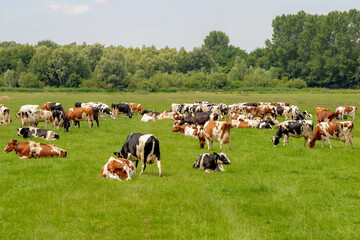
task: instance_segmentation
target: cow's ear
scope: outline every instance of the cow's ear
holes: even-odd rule
[[[114,152],[114,155],[118,157],[119,156],[118,152]]]
[[[220,157],[218,156],[220,155],[215,152],[212,153],[217,157]]]

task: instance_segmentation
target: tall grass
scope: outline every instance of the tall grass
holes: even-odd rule
[[[210,174],[192,168],[192,164],[201,153],[210,152],[206,148],[201,150],[196,140],[171,131],[172,120],[164,120],[148,123],[140,123],[140,116],[135,116],[131,119],[100,119],[100,127],[90,128],[83,122],[80,129],[71,129],[68,133],[60,132],[60,139],[53,143],[68,151],[68,158],[20,159],[13,153],[0,152],[0,238],[5,239],[216,239],[358,239],[360,235],[360,199],[359,128],[356,120],[353,141],[356,149],[345,149],[345,144],[339,141],[332,140],[333,150],[325,143],[324,149],[318,141],[312,150],[302,147],[303,139],[290,138],[290,146],[273,148],[271,140],[276,130],[240,129],[231,129],[232,151],[225,143],[223,150],[232,162],[231,166],[225,166],[226,172]],[[4,92],[0,97],[0,102],[10,107],[12,118],[22,104],[43,104],[48,101],[61,102],[65,109],[73,107],[75,102],[101,101],[109,105],[114,102],[139,102],[148,110],[168,110],[172,103],[207,101],[230,104],[236,102],[287,101],[313,114],[316,106],[332,108],[342,105],[360,105],[360,96],[356,94],[325,94],[309,93],[297,94],[205,93],[201,92],[161,93],[22,93]],[[114,152],[120,149],[127,135],[132,132],[154,133],[160,142],[163,177],[158,177],[157,165],[148,165],[142,176],[137,175],[129,182],[104,179],[100,177],[100,170]],[[20,121],[13,118],[12,125],[0,125],[0,145],[4,148],[12,138],[25,141],[16,135]],[[214,151],[219,151],[219,144],[214,142]]]

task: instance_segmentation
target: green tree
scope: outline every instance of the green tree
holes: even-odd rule
[[[98,73],[98,78],[100,82],[105,88],[112,89],[122,89],[126,88],[125,83],[126,70],[124,54],[122,52],[114,50],[115,51],[107,51],[102,57],[98,63],[96,70]]]
[[[39,81],[37,75],[32,73],[22,73],[19,78],[18,83],[20,87],[27,88],[43,88],[45,84]]]
[[[13,70],[9,70],[11,69],[7,70],[4,74],[3,81],[5,87],[17,87],[18,85],[18,80],[16,74],[17,73]]]

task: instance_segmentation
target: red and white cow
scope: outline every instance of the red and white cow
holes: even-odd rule
[[[352,106],[343,106],[336,108],[336,113],[338,113],[338,117],[342,120],[343,120],[345,115],[347,115],[353,118],[353,120],[355,120],[355,116],[357,109],[356,107]]]
[[[137,113],[137,115],[141,114],[143,111],[144,110],[141,104],[137,103],[128,103],[129,107],[130,107],[132,112],[135,113],[133,112]]]
[[[155,121],[155,117],[151,116],[151,115],[146,113],[146,114],[143,115],[141,119],[142,122],[154,122]]]
[[[69,122],[70,120],[71,125],[75,125],[75,121],[79,121],[81,120],[88,121],[89,125],[89,129],[90,128],[94,125],[94,112],[93,108],[71,108],[65,112],[66,117]]]
[[[161,120],[166,119],[173,119],[175,112],[169,111],[164,111],[160,113],[161,114],[157,116],[157,119]]]
[[[208,150],[212,149],[213,143],[215,141],[220,143],[220,149],[222,149],[223,142],[224,143],[228,143],[229,147],[229,151],[231,149],[230,129],[232,126],[231,122],[227,121],[228,122],[212,121],[208,121],[204,126],[204,127],[203,131],[201,131],[199,140],[201,145],[203,146],[203,142],[206,141],[208,146]]]
[[[254,128],[259,124],[260,120],[256,120],[244,119],[238,118],[240,119],[236,120],[227,121],[231,123],[232,128]]]
[[[315,112],[317,116],[320,112],[325,111],[330,111],[330,109],[328,109],[320,107],[316,107]]]
[[[313,148],[315,145],[316,140],[321,140],[322,142],[322,148],[324,145],[324,140],[326,140],[331,148],[332,148],[330,141],[330,137],[332,139],[342,140],[340,141],[346,142],[346,148],[348,148],[348,144],[350,141],[352,148],[354,148],[351,137],[351,132],[354,126],[352,122],[351,121],[343,122],[330,121],[328,122],[321,122],[317,124],[312,136],[309,140],[308,143],[308,148]]]
[[[103,178],[114,179],[121,181],[123,178],[127,181],[131,180],[132,178],[136,173],[136,168],[132,161],[122,158],[117,158],[111,157],[108,161],[104,166],[101,171],[101,174]]]
[[[20,159],[29,158],[51,157],[66,157],[68,153],[64,150],[53,145],[45,144],[31,141],[25,142],[18,142],[17,140],[13,139],[12,139],[5,148],[4,151],[8,153],[14,150],[17,155],[18,155]]]
[[[335,120],[338,116],[338,113],[337,112],[327,111],[322,111],[317,114],[317,121],[320,122],[324,122],[331,121]]]

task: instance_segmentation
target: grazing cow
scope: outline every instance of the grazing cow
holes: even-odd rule
[[[350,121],[342,122],[330,121],[328,122],[321,122],[317,124],[312,136],[309,140],[308,143],[308,148],[313,148],[315,145],[316,140],[321,140],[322,142],[322,148],[324,145],[324,138],[328,143],[331,149],[332,147],[330,142],[330,138],[340,140],[344,142],[346,142],[346,148],[348,148],[348,143],[350,142],[353,149],[354,147],[352,141],[351,134],[354,124]]]
[[[213,154],[206,153],[200,155],[193,165],[194,168],[199,168],[205,171],[206,172],[214,172],[218,170],[222,172],[226,171],[222,165],[222,164],[229,165],[231,164],[231,162],[228,158],[225,153],[221,152],[218,154],[214,152]]]
[[[142,122],[151,122],[155,121],[155,118],[149,114],[144,114],[141,119]]]
[[[146,163],[151,164],[155,161],[157,162],[160,177],[162,176],[161,167],[159,142],[155,135],[150,134],[136,133],[132,133],[128,135],[128,136],[122,148],[118,153],[114,152],[115,155],[119,157],[128,159],[129,160],[136,161],[135,166],[137,167],[139,160],[142,164],[142,169],[140,175],[143,173],[146,167]]]
[[[94,110],[97,110],[99,115],[102,116],[106,121],[106,116],[108,115],[113,119],[115,119],[115,115],[114,114],[110,109],[108,105],[100,102],[89,102],[87,103],[75,103],[75,107],[80,108],[94,108]]]
[[[23,138],[30,138],[32,137],[37,138],[41,138],[49,141],[53,141],[59,139],[59,135],[50,130],[45,129],[41,129],[33,127],[29,127],[23,128],[25,127],[21,127],[17,129],[19,130],[18,131],[17,135],[19,136],[23,136]]]
[[[218,120],[218,115],[216,114],[211,114],[207,112],[199,112],[197,113],[190,113],[186,116],[182,118],[181,117],[180,125],[187,123],[195,125],[203,125],[208,121],[213,120],[211,121]]]
[[[5,106],[6,105],[1,105],[0,108],[0,122],[3,122],[5,124],[9,123],[9,125],[11,121],[10,116],[10,109]]]
[[[244,114],[248,116],[259,117],[263,119],[267,114],[273,114],[273,109],[269,106],[264,105],[262,106],[255,107],[251,106],[248,106],[244,108]]]
[[[76,124],[75,123],[75,121],[79,121],[81,120],[88,121],[89,125],[89,128],[93,127],[94,123],[94,109],[92,108],[71,108],[65,112],[66,117],[71,124],[72,125]]]
[[[18,155],[20,159],[29,158],[52,157],[66,157],[68,153],[64,150],[59,148],[52,144],[52,145],[34,142],[33,141],[23,142],[19,142],[17,141],[18,140],[12,139],[5,148],[4,151],[8,153],[14,150],[17,155],[18,153]]]
[[[40,110],[39,105],[23,105],[15,116],[17,119],[20,118],[22,113],[27,112],[34,112],[35,110],[39,110],[39,108]]]
[[[38,122],[44,122],[45,128],[47,128],[47,124],[51,123],[53,122],[52,113],[51,111],[39,109],[37,110],[23,112],[21,112],[21,116],[22,126],[29,126],[32,122],[36,127]]]
[[[320,112],[325,111],[330,111],[330,109],[323,108],[319,107],[318,106],[315,110],[316,115],[318,115]]]
[[[212,150],[213,142],[215,141],[220,143],[220,149],[222,149],[223,142],[224,143],[228,143],[230,151],[231,149],[230,128],[232,127],[232,123],[228,121],[227,122],[213,121],[209,121],[204,125],[204,129],[201,132],[199,136],[199,141],[201,146],[202,145],[203,147],[203,143],[204,139],[206,141],[208,146],[208,150]]]
[[[307,139],[311,137],[313,132],[313,122],[310,120],[291,120],[280,123],[279,126],[277,133],[273,136],[272,140],[275,148],[279,144],[280,138],[283,137],[283,145],[284,147],[287,143],[289,146],[289,137],[296,137],[294,138],[304,137],[304,146],[305,146]]]
[[[128,103],[128,104],[131,109],[132,113],[134,112],[138,115],[142,113],[141,112],[143,111],[143,108],[141,104],[137,103]]]
[[[67,118],[64,111],[56,110],[54,110],[52,114],[53,122],[53,126],[54,124],[55,129],[60,130],[61,125],[62,126],[64,127],[64,131],[69,131],[70,123]]]
[[[101,171],[101,174],[103,178],[114,179],[116,179],[120,181],[124,179],[127,181],[131,180],[131,176],[132,178],[136,173],[136,168],[134,164],[129,160],[122,158],[117,158],[111,157],[108,161],[104,166]]]
[[[317,121],[320,122],[324,122],[331,121],[335,120],[338,116],[338,113],[337,112],[327,111],[323,111],[317,114]]]
[[[45,110],[53,111],[55,110],[64,111],[63,107],[62,107],[61,103],[46,102],[45,104],[44,102],[42,109]]]
[[[118,114],[121,113],[122,113],[124,120],[125,118],[125,114],[130,118],[132,118],[132,111],[129,105],[130,104],[124,103],[111,103],[112,111],[113,111],[115,115],[115,118],[118,118]]]
[[[285,120],[294,119],[298,118],[299,119],[305,118],[300,115],[300,111],[298,107],[294,105],[293,105],[289,107],[283,107],[284,109],[283,115],[285,118]]]
[[[357,108],[353,106],[343,106],[336,108],[336,114],[337,112],[341,120],[344,120],[344,116],[347,115],[353,118],[353,122],[355,120],[355,116]]]

